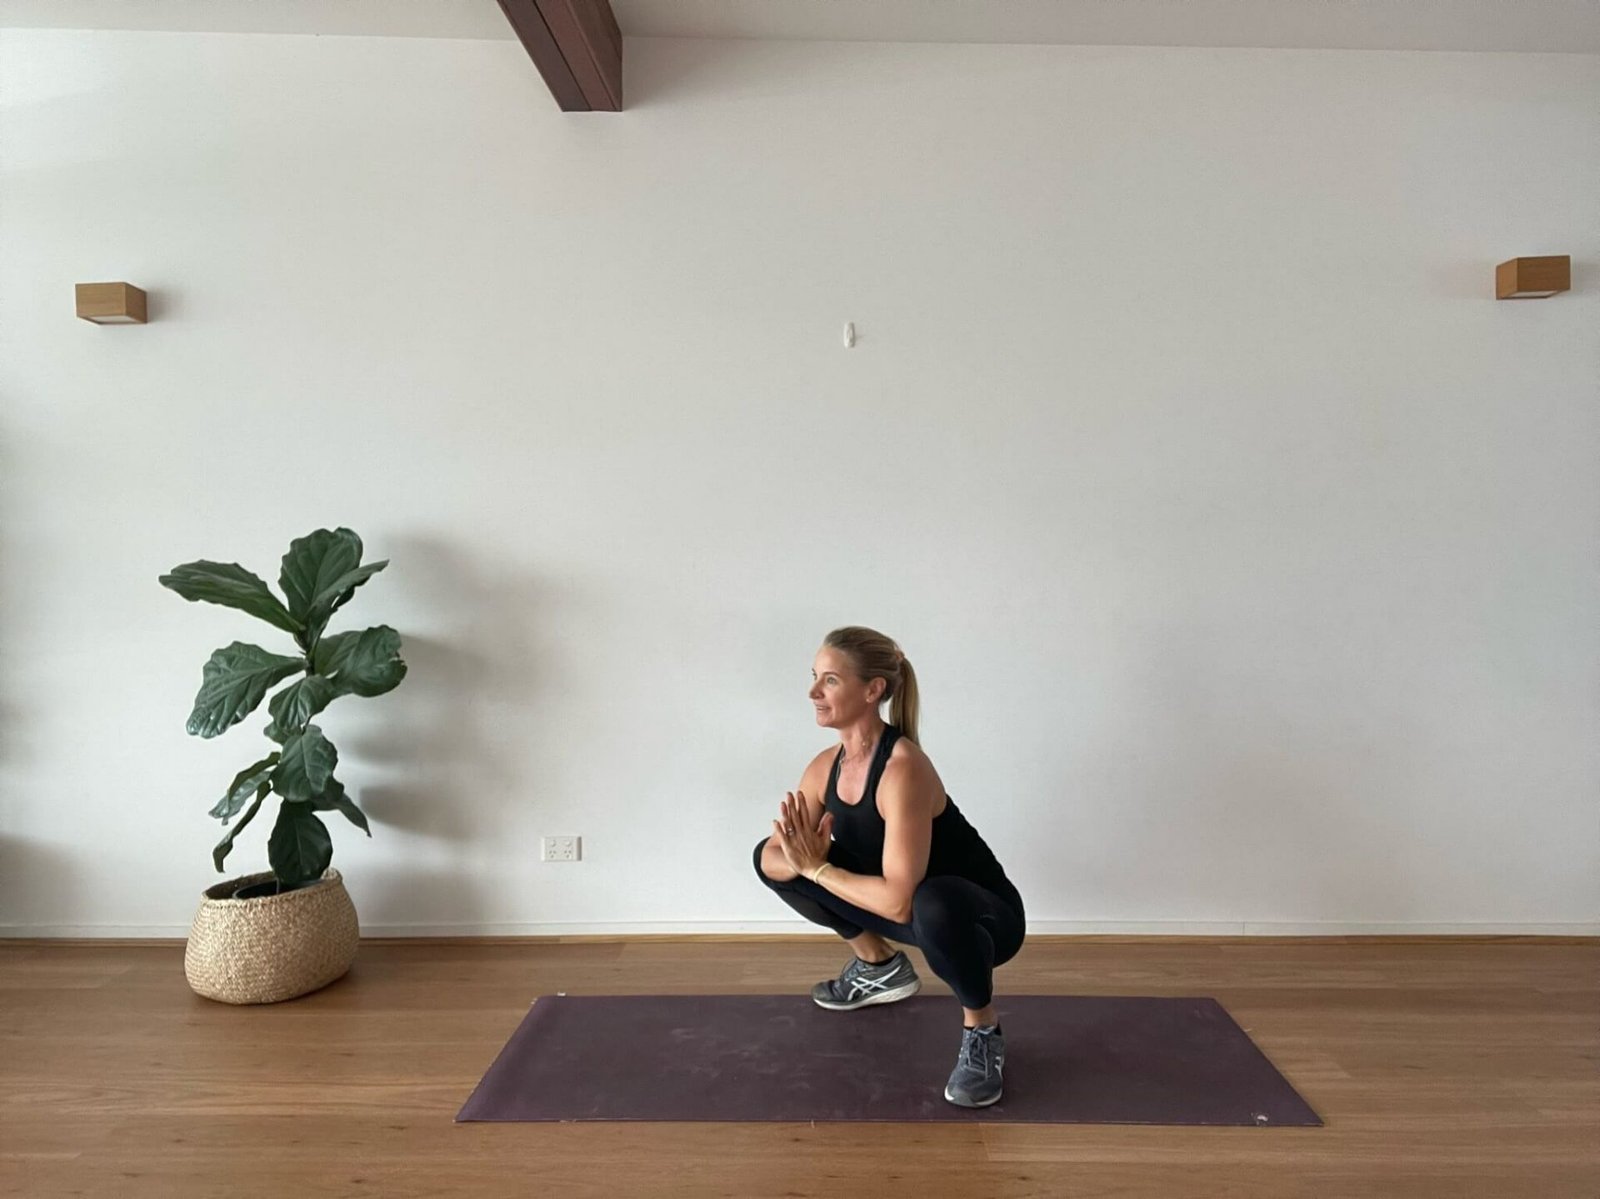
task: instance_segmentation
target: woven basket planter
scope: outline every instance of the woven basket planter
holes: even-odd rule
[[[274,878],[270,872],[240,877],[208,889],[193,923],[186,947],[185,968],[190,988],[204,997],[232,1004],[273,1003],[310,993],[345,975],[356,956],[359,934],[356,910],[337,870],[330,867],[318,882],[284,894],[245,899],[226,898],[237,888]]]

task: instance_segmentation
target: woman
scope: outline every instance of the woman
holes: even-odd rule
[[[922,986],[909,959],[887,940],[920,946],[932,971],[951,986],[963,1008],[963,1034],[958,1060],[943,1094],[952,1103],[973,1108],[994,1103],[1001,1096],[1005,1041],[992,1004],[992,969],[1015,956],[1025,937],[1025,915],[1021,897],[984,841],[946,794],[937,772],[916,742],[918,692],[912,667],[894,641],[869,628],[849,626],[829,632],[814,661],[811,693],[818,725],[839,730],[842,746],[822,751],[807,767],[797,791],[786,794],[772,835],[756,845],[755,866],[762,881],[805,918],[836,931],[855,951],[837,978],[817,983],[811,995],[822,1008],[846,1010],[908,998]],[[892,703],[888,725],[878,715],[885,699]]]

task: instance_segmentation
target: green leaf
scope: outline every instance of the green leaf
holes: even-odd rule
[[[338,693],[334,685],[323,676],[311,674],[291,684],[275,695],[269,702],[269,711],[274,719],[267,734],[281,743],[292,733],[303,729],[310,719],[325,708]]]
[[[292,735],[284,744],[280,760],[270,780],[274,790],[287,800],[296,801],[308,800],[324,791],[337,763],[337,750],[325,737],[317,724],[309,724],[303,732]]]
[[[332,846],[327,829],[306,803],[283,803],[280,807],[277,821],[268,843],[269,863],[279,883],[286,888],[304,885],[321,877],[331,860]]]
[[[274,654],[255,645],[237,641],[214,652],[203,669],[203,681],[186,726],[188,732],[208,738],[218,735],[253,711],[270,688],[287,676],[305,668],[305,658]]]
[[[312,654],[313,671],[328,678],[340,695],[352,693],[371,697],[392,690],[405,676],[408,666],[399,656],[401,641],[399,634],[389,626],[381,625],[361,630],[342,633],[320,640]]]
[[[360,537],[350,529],[341,527],[337,530],[319,529],[305,537],[295,539],[281,561],[280,586],[289,602],[289,610],[295,617],[308,624],[315,605],[320,597],[334,585],[359,568],[363,549]]]
[[[200,560],[178,566],[172,572],[159,576],[159,582],[188,600],[210,602],[243,610],[291,633],[300,633],[304,626],[268,588],[265,581],[239,564]]]
[[[281,755],[275,751],[263,759],[242,770],[234,779],[222,798],[211,810],[209,814],[222,820],[224,824],[241,809],[253,791],[264,782]]]
[[[308,801],[313,810],[338,810],[371,837],[371,833],[366,815],[348,797],[342,784],[330,778],[328,788],[321,794]]]
[[[246,827],[258,812],[264,799],[271,791],[270,784],[263,783],[258,789],[255,800],[245,814],[214,848],[213,857],[215,867],[219,873],[224,870],[224,860],[231,849],[237,834]]]
[[[352,597],[356,588],[389,564],[387,559],[365,565],[347,573],[320,592],[313,601],[311,619],[324,625],[329,616]]]

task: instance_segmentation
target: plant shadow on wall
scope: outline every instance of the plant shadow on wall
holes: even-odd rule
[[[528,706],[542,670],[543,656],[533,631],[551,628],[556,597],[540,583],[496,568],[491,577],[478,558],[445,539],[417,536],[390,537],[393,556],[406,562],[409,600],[445,633],[431,638],[407,634],[406,653],[415,675],[428,679],[426,689],[397,693],[393,719],[375,721],[343,739],[365,761],[407,764],[392,780],[363,787],[362,804],[382,829],[419,839],[435,849],[432,865],[415,860],[373,862],[360,879],[364,917],[380,932],[433,927],[471,930],[505,916],[508,889],[519,881],[488,873],[486,854],[518,834],[519,810],[539,797],[530,788],[558,788],[558,731],[552,728],[550,744],[536,744],[542,730],[536,726],[510,740],[487,735],[503,719],[508,729]],[[537,859],[537,845],[510,846],[509,856]]]
[[[23,670],[20,655],[4,653],[5,638],[0,638],[0,928],[28,926],[58,918],[56,914],[73,910],[73,899],[82,894],[84,885],[75,856],[44,837],[18,835],[14,830],[25,807],[23,780],[47,768],[42,760],[43,735],[37,702],[22,702]],[[22,588],[20,569],[24,521],[12,511],[12,521],[0,525],[0,562],[10,566],[9,580],[18,586],[0,604],[0,617],[14,640],[28,625],[27,598],[41,609],[46,601],[43,588]],[[16,478],[21,455],[10,452],[10,432],[0,442],[0,478]]]

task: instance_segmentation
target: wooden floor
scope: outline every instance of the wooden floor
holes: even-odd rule
[[[236,1008],[196,998],[184,983],[181,945],[0,944],[0,1194],[38,1199],[68,1195],[224,1199],[348,1196],[841,1196],[1161,1196],[1595,1199],[1600,1193],[1600,944],[1595,941],[1037,938],[996,975],[1000,993],[1214,995],[1327,1123],[1321,1128],[959,1124],[453,1124],[452,1118],[538,993],[753,993],[804,989],[842,964],[839,944],[822,940],[423,944],[365,942],[351,975],[321,993],[282,1005]],[[930,993],[944,990],[913,951]]]

